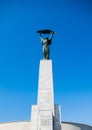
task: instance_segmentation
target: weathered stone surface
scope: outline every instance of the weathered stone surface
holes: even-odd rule
[[[47,111],[43,110],[45,111],[39,111],[38,124],[38,130],[53,130],[53,120],[52,111]]]
[[[33,130],[37,130],[38,124],[38,106],[36,105],[32,105],[31,120],[31,129]]]
[[[61,124],[60,121],[61,123],[60,113],[61,115],[60,110],[60,106],[58,105],[54,105],[54,101],[53,86],[53,78],[52,65],[52,61],[50,60],[41,60],[40,63],[39,78],[38,95],[38,99],[37,106],[33,106],[32,109],[32,125],[31,125],[33,130],[61,130]]]
[[[0,130],[33,130],[29,128],[31,128],[31,122],[27,122],[25,121],[23,122],[14,122],[4,123],[0,123]]]
[[[40,62],[39,77],[38,92],[38,100],[37,105],[32,106],[32,115],[31,117],[32,121],[31,126],[32,130],[53,130],[53,123],[54,107],[54,102],[53,87],[53,81],[52,66],[52,61],[50,60],[41,60]]]
[[[21,122],[14,122],[4,123],[0,123],[0,130],[33,130],[31,126],[31,122],[29,121],[23,121]],[[69,122],[71,123],[67,122],[62,122],[62,130],[92,130],[92,126],[90,126],[82,124],[75,123]]]
[[[54,130],[61,130],[61,118],[60,105],[54,105],[54,113],[55,111],[54,120]]]
[[[39,109],[44,110],[52,110],[54,114],[54,101],[53,86],[53,80],[52,65],[52,61],[50,60],[41,60],[40,62],[39,77],[38,92],[38,101],[37,103],[39,107]]]

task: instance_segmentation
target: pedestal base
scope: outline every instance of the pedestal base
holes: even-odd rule
[[[53,116],[53,111],[49,110],[44,110],[40,109],[38,105],[33,105],[32,108],[31,123],[31,129],[34,130],[61,130],[61,122],[60,113],[61,115],[60,110],[60,106],[58,105],[54,105],[54,114]]]

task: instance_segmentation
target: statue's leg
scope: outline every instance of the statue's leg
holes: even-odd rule
[[[46,57],[46,59],[49,59],[49,54],[47,52]]]
[[[46,55],[45,48],[43,45],[43,55],[44,59],[46,59]]]
[[[49,48],[50,50],[49,46],[43,46],[43,53],[44,59],[49,59]]]
[[[46,59],[49,59],[49,53],[50,52],[49,48],[50,50],[49,45],[46,50]]]

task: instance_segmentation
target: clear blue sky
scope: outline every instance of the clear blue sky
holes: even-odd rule
[[[63,121],[75,122],[87,124],[92,126],[92,1],[90,0],[38,0],[0,0],[0,122],[30,120],[31,110],[31,105],[36,103],[37,98],[38,82],[38,78],[39,62],[42,57],[42,48],[38,34],[36,32],[37,30],[47,28],[54,30],[56,33],[54,36],[52,45],[51,46],[51,56],[50,56],[53,61],[54,84],[55,102],[56,103],[61,105],[62,122]]]

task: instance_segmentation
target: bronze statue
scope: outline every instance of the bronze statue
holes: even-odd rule
[[[36,32],[41,34],[40,35],[41,42],[43,46],[42,51],[43,49],[43,53],[44,59],[49,59],[50,51],[50,45],[52,42],[52,40],[54,32],[50,30],[40,30]],[[45,37],[43,38],[42,34],[49,34],[50,36],[49,37]]]

